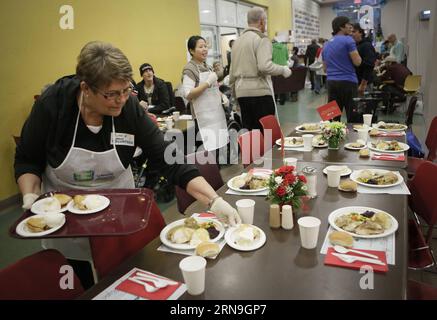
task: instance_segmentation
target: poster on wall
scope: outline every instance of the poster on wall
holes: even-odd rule
[[[304,0],[293,0],[292,8],[293,12],[293,19],[294,23],[293,32],[293,46],[294,46],[299,48],[299,54],[304,54],[307,46],[310,44],[312,39],[318,39],[320,32],[320,6],[316,2]]]

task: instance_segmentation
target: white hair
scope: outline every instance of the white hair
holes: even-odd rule
[[[249,25],[255,24],[259,23],[262,19],[266,19],[267,17],[266,13],[264,9],[260,7],[254,7],[250,9],[247,14],[247,21]]]

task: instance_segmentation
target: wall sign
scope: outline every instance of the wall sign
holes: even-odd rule
[[[60,17],[59,24],[59,25],[62,30],[70,30],[74,29],[74,10],[72,6],[70,5],[62,5],[60,8],[59,13],[64,15]]]

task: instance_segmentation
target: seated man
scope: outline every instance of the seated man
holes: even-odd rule
[[[396,57],[392,56],[388,56],[384,61],[386,70],[379,76],[379,80],[383,83],[382,91],[388,94],[384,97],[384,105],[388,106],[388,111],[390,112],[394,111],[393,104],[393,100],[402,101],[406,100],[405,99],[404,85],[406,77],[412,74],[410,70],[405,66],[397,62]]]
[[[140,105],[147,111],[150,113],[159,114],[171,107],[169,93],[166,85],[163,80],[158,78],[154,75],[154,71],[152,65],[145,63],[140,66],[139,70],[143,80],[137,84],[135,88],[138,92],[138,100],[140,101]]]

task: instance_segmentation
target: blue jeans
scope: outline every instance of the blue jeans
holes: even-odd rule
[[[315,83],[314,90],[316,93],[320,93],[321,88],[322,76],[316,74],[315,77]]]

